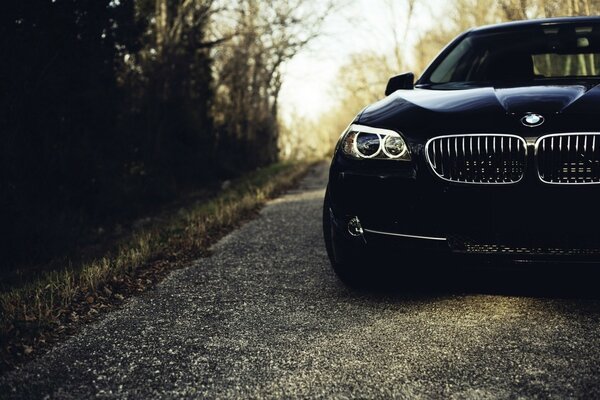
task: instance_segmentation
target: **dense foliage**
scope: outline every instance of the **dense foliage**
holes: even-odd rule
[[[277,96],[281,85],[280,66],[314,37],[324,13],[314,13],[309,1],[132,0],[6,0],[0,14],[0,52],[4,55],[0,67],[0,129],[2,140],[0,163],[0,214],[1,252],[4,263],[37,262],[62,253],[92,230],[101,232],[114,221],[137,216],[147,207],[175,197],[180,190],[224,179],[277,160]]]

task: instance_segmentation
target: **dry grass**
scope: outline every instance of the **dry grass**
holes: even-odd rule
[[[309,168],[309,164],[277,164],[249,174],[238,180],[212,200],[183,208],[157,223],[132,234],[114,255],[95,260],[76,269],[67,264],[62,271],[48,273],[36,281],[26,286],[0,293],[0,371],[40,350],[47,341],[53,340],[63,332],[72,332],[77,324],[94,318],[99,313],[121,303],[126,296],[142,291],[156,283],[169,271],[183,265],[188,261],[205,253],[210,245],[251,215],[270,198],[287,189],[298,181]]]

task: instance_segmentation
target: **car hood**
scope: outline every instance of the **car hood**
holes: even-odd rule
[[[586,124],[590,128],[598,124],[584,116],[596,113],[600,105],[600,86],[575,85],[559,85],[504,87],[488,87],[454,90],[439,90],[427,89],[399,90],[381,101],[366,108],[358,118],[358,123],[373,126],[415,132],[436,132],[457,133],[463,131],[495,132],[508,131],[516,133],[531,134],[531,128],[523,126],[520,121],[523,116],[528,113],[542,114],[547,122],[538,132],[562,130],[576,122],[583,128]]]

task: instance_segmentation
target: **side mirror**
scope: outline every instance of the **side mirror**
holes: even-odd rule
[[[399,89],[414,89],[414,75],[411,71],[406,73],[402,74],[390,78],[386,87],[385,94],[387,96]]]

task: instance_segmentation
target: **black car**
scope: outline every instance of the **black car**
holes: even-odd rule
[[[356,279],[373,268],[372,260],[384,258],[392,268],[410,267],[421,256],[436,254],[521,262],[599,262],[600,255],[600,16],[521,21],[477,28],[461,34],[444,49],[417,81],[408,73],[390,78],[384,99],[367,107],[357,115],[338,142],[331,166],[323,213],[324,234],[329,256],[335,271],[345,281]]]

